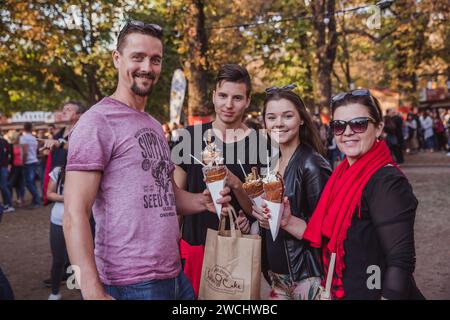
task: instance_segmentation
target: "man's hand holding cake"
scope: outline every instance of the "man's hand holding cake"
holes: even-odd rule
[[[214,200],[209,190],[205,189],[202,194],[203,196],[202,203],[207,211],[214,212],[216,212],[216,206],[220,206],[221,208],[225,205],[229,203],[231,201],[231,197],[230,192],[231,192],[230,187],[226,186],[219,193],[219,195],[218,199]]]
[[[214,210],[208,210],[213,212],[215,211],[220,219],[222,208],[222,203],[218,203],[219,198],[220,199],[225,188],[225,179],[227,175],[227,170],[223,163],[224,159],[221,151],[217,147],[215,143],[211,142],[210,136],[208,140],[206,147],[202,153],[202,160],[205,165],[203,168],[204,179],[214,204]],[[228,187],[227,187],[228,194],[230,191]]]

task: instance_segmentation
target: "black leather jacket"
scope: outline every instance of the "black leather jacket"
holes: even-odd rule
[[[332,172],[328,161],[310,147],[306,145],[300,144],[288,163],[284,174],[285,194],[290,201],[291,209],[293,215],[308,222],[312,215],[327,181]],[[323,273],[320,250],[311,247],[307,241],[299,240],[286,232],[280,230],[280,234],[276,241],[283,241],[288,264],[289,273],[292,281],[299,281],[311,277],[321,277]],[[267,272],[267,255],[264,255],[265,249],[263,252],[263,271]],[[268,236],[263,231],[263,237]]]

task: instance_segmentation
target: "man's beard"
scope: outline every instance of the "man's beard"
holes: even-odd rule
[[[131,89],[136,95],[143,97],[149,96],[151,94],[153,87],[154,82],[156,78],[156,76],[152,73],[136,73],[138,74],[133,74],[133,78],[136,77],[142,76],[146,76],[153,81],[149,88],[145,89],[140,88],[137,84],[135,80],[133,80],[133,83]]]

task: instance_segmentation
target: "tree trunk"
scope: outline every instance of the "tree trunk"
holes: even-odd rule
[[[311,62],[310,48],[308,44],[308,38],[306,32],[306,30],[302,30],[299,36],[299,42],[303,57],[305,58],[304,63],[306,66],[306,78],[308,79],[308,83],[304,89],[304,95],[303,99],[305,103],[307,108],[314,111],[314,104],[313,81]]]
[[[316,0],[312,6],[313,16],[313,23],[315,31],[315,44],[318,63],[317,72],[317,86],[316,91],[318,98],[318,104],[316,107],[316,111],[324,109],[328,110],[330,100],[332,93],[332,86],[331,77],[336,54],[337,42],[337,38],[335,14],[335,0]]]
[[[189,9],[186,17],[187,27],[186,37],[188,45],[188,60],[185,64],[188,83],[188,116],[205,116],[211,113],[207,105],[207,75],[206,71],[207,62],[206,58],[207,44],[207,37],[205,27],[204,2],[201,0],[191,0],[188,6]]]
[[[343,69],[345,76],[347,84],[347,90],[352,90],[352,85],[353,81],[351,76],[350,67],[350,56],[348,44],[347,37],[345,30],[346,30],[345,23],[345,14],[342,18],[342,46],[344,63],[344,67]]]
[[[396,66],[398,75],[397,79],[398,83],[397,87],[399,92],[400,105],[414,104],[412,105],[418,104],[417,77],[417,69],[421,64],[424,58],[426,39],[425,34],[430,17],[415,13],[415,6],[413,12],[405,12],[405,18],[413,17],[415,22],[414,27],[407,29],[407,32],[399,33],[394,37],[396,45]]]
[[[88,101],[87,101],[89,105],[93,105],[99,101],[101,99],[102,95],[98,86],[98,84],[96,76],[96,71],[97,67],[94,65],[85,65],[84,68],[85,76],[88,92],[87,91],[88,97]]]

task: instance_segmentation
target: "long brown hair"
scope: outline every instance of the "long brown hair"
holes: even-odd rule
[[[295,107],[300,116],[303,121],[303,125],[300,126],[299,135],[301,143],[307,145],[320,154],[325,156],[326,152],[324,147],[321,141],[319,133],[316,126],[314,124],[312,118],[310,114],[306,108],[304,103],[300,96],[292,91],[284,90],[279,90],[272,93],[266,95],[264,102],[263,112],[264,124],[267,106],[268,102],[273,101],[277,101],[283,99],[290,101]]]

